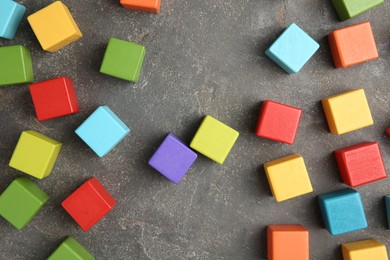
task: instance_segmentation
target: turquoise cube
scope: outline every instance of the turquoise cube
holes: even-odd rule
[[[85,122],[77,128],[75,132],[99,157],[103,157],[105,155],[115,147],[130,131],[130,129],[111,111],[109,107],[105,106],[101,106],[96,110],[89,116]]]
[[[346,233],[363,229],[368,227],[365,214],[364,209],[361,198],[360,193],[350,188],[346,188],[341,190],[333,192],[322,194],[318,196],[318,199],[324,224],[328,231],[333,235],[338,235]]]
[[[26,8],[22,5],[11,0],[1,0],[0,3],[0,37],[3,38],[11,40],[14,36],[18,28],[21,21],[26,10]]]
[[[266,50],[265,54],[270,58],[289,74],[296,73],[303,67],[319,48],[319,44],[315,41],[299,27],[294,23],[293,23],[284,31],[270,47]]]
[[[390,230],[390,195],[385,195],[387,196],[384,196],[385,203],[387,216],[388,227]]]

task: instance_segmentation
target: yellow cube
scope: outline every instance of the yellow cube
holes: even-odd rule
[[[378,241],[373,239],[368,239],[370,240],[366,240],[348,243],[342,244],[342,252],[344,260],[388,260],[388,256],[386,246]]]
[[[77,40],[82,37],[82,35],[69,10],[62,2],[57,1],[31,15],[27,18],[39,42],[43,49],[50,52],[54,52],[60,49]]]
[[[293,154],[270,162],[264,164],[264,167],[269,184],[273,195],[278,202],[286,200],[305,194],[309,193],[313,191],[312,187],[306,167],[304,162],[303,157],[297,154]]]
[[[225,160],[235,143],[240,133],[212,117],[208,115],[204,119],[202,123],[194,137],[190,145],[190,147],[211,159],[220,164],[223,164]]]
[[[368,103],[363,89],[358,89],[356,90],[350,91],[334,96],[327,98],[322,100],[322,103],[331,133],[336,134],[343,134],[349,132],[372,125],[373,125],[373,121]]]

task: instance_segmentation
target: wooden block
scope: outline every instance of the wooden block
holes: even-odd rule
[[[223,164],[238,138],[239,134],[240,133],[228,126],[214,118],[208,115],[207,115],[201,124],[190,145],[191,148],[220,164]]]
[[[41,121],[55,118],[76,113],[79,112],[79,108],[75,90],[71,79],[64,77],[60,77],[54,79],[48,80],[30,85],[29,87],[38,120]]]
[[[294,142],[302,112],[301,109],[279,103],[269,100],[263,102],[260,113],[257,125],[256,134],[261,137],[284,143],[291,144]]]
[[[71,260],[94,260],[95,258],[78,242],[72,237],[67,237],[55,251],[51,254],[47,260],[66,260],[64,259]]]
[[[96,178],[91,178],[82,185],[67,198],[63,201],[61,205],[78,224],[84,232],[86,232],[108,213],[112,210],[116,203],[114,199]]]
[[[285,260],[290,259],[309,260],[309,233],[307,229],[300,225],[269,225],[267,229],[267,242],[268,260]]]
[[[10,40],[13,39],[21,21],[26,10],[26,8],[22,5],[13,1],[9,0],[4,0],[0,1],[0,37],[3,38]]]
[[[388,227],[390,230],[390,195],[385,195],[387,196],[384,196],[386,211],[387,219]]]
[[[379,57],[375,41],[371,27],[369,22],[362,23],[340,29],[334,31],[328,35],[328,40],[330,47],[335,67],[338,68],[343,68],[375,59]]]
[[[265,54],[270,58],[289,74],[296,73],[303,67],[319,48],[319,44],[315,41],[299,27],[294,23],[288,27],[270,47],[266,50]]]
[[[45,204],[48,200],[49,196],[36,185],[32,181],[25,177],[21,177],[14,180],[7,188],[0,197],[0,215],[16,228],[20,230],[26,226],[29,223]]]
[[[377,142],[365,142],[351,146],[341,149],[335,151],[336,160],[344,183],[354,187],[362,185],[382,179],[386,178],[386,172],[383,161],[380,151],[379,146]]]
[[[82,33],[74,20],[68,8],[60,1],[57,1],[29,16],[28,17],[28,21],[34,32],[40,44],[45,51],[55,52],[61,49],[82,37]]]
[[[101,73],[115,77],[132,82],[137,82],[141,71],[146,51],[145,47],[137,44],[113,38],[110,38],[104,56],[100,69]]]
[[[118,116],[113,113],[109,107],[105,106],[100,106],[85,121],[77,128],[75,132],[99,157],[102,157],[112,150],[126,135],[130,133],[130,129],[120,120]]]
[[[336,134],[342,134],[357,130],[374,124],[370,110],[364,90],[365,89],[359,89],[351,91],[345,92],[322,100],[322,104],[328,124],[331,133]]]
[[[365,214],[364,209],[361,198],[360,193],[350,188],[346,188],[341,190],[327,193],[319,195],[318,198],[322,216],[324,224],[327,230],[333,235],[338,235],[363,229],[368,227]]]
[[[9,166],[30,175],[39,179],[49,176],[57,159],[59,153],[61,149],[62,144],[59,142],[53,139],[43,135],[33,130],[23,131],[18,142],[10,161]]]
[[[341,245],[343,258],[345,260],[388,260],[388,256],[387,251],[385,245],[378,241],[373,239],[365,240],[355,242],[345,243]]]
[[[29,48],[19,45],[0,47],[0,86],[14,85],[19,84],[29,83],[34,81],[33,69],[31,56]]]
[[[389,126],[386,130],[386,133],[389,137],[390,135],[390,128]]]
[[[179,183],[189,169],[195,161],[197,157],[197,154],[191,150],[191,149],[175,136],[170,133],[168,135],[149,161],[149,165],[154,168],[167,178],[176,184]]]
[[[297,154],[293,154],[288,156],[263,164],[272,193],[276,200],[276,201],[280,202],[286,200],[309,193],[313,191],[312,187],[306,167],[304,161],[303,157]]]
[[[125,8],[130,10],[141,11],[145,12],[158,13],[160,12],[161,0],[120,0],[121,5]]]
[[[343,21],[353,17],[355,17],[381,4],[385,1],[383,0],[332,0],[334,6],[338,14],[339,18]]]

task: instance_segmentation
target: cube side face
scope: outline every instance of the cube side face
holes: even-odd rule
[[[385,197],[384,195],[384,198],[386,210],[387,220],[389,230],[390,228],[390,195],[386,195]]]
[[[350,18],[355,17],[379,5],[383,3],[385,1],[383,0],[368,0],[364,1],[350,0],[344,0],[346,8],[347,8]]]
[[[28,48],[20,45],[15,45],[13,46],[0,47],[0,86],[14,85],[18,84],[29,83],[34,80],[32,63],[30,51]]]
[[[14,37],[26,10],[26,8],[22,5],[13,1],[1,1],[0,4],[0,37],[3,38],[10,40]]]
[[[387,260],[388,256],[386,246],[378,241],[373,239],[368,239],[370,240],[366,240],[342,244],[342,253],[344,259],[359,260],[373,259],[378,260]]]
[[[55,260],[72,259],[89,260],[93,260],[94,258],[84,247],[73,238],[71,237],[67,237],[63,243],[49,256],[48,260]]]
[[[351,16],[348,9],[346,5],[346,1],[344,0],[332,0],[332,1],[334,8],[335,8],[340,20],[343,21],[347,20],[347,19],[351,18]]]
[[[341,60],[340,53],[340,49],[338,43],[338,41],[336,41],[335,32],[331,32],[328,36],[328,41],[331,52],[332,57],[335,68],[341,68],[344,66]]]
[[[141,11],[145,12],[158,13],[160,12],[161,0],[120,0],[121,5],[125,8],[130,10]]]

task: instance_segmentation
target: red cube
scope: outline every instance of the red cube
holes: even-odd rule
[[[353,187],[359,186],[365,184],[376,181],[381,179],[386,178],[386,172],[383,161],[380,151],[379,146],[377,142],[366,142],[358,144],[335,151],[336,160],[342,177],[343,182]]]
[[[91,178],[82,185],[67,198],[62,202],[62,206],[71,216],[78,224],[82,229],[85,233],[87,231],[109,212],[111,211],[116,204],[116,202],[112,196],[108,192],[96,178]]]
[[[64,77],[60,77],[53,79],[33,84],[32,83],[29,87],[38,120],[41,121],[55,118],[76,113],[79,112],[79,108],[75,90],[71,79]]]
[[[263,102],[258,120],[256,132],[257,136],[289,144],[293,144],[296,134],[301,116],[302,112],[301,109],[294,107],[275,102],[270,100],[267,100]]]

